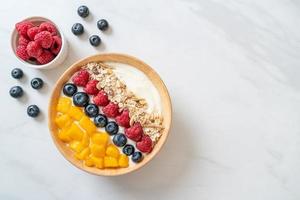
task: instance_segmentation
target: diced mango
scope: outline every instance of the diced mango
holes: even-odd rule
[[[106,155],[111,157],[118,158],[120,154],[119,149],[115,146],[111,144],[107,147],[106,151]]]
[[[61,141],[66,142],[70,142],[72,140],[69,134],[68,135],[68,131],[65,129],[61,129],[58,134],[58,137]]]
[[[92,157],[88,157],[85,161],[85,165],[89,167],[93,167],[94,165],[94,163]]]
[[[70,117],[68,115],[64,114],[63,115],[59,115],[55,118],[55,122],[56,124],[59,128],[63,128],[68,126],[70,125],[72,121]]]
[[[118,162],[119,166],[120,167],[128,167],[129,165],[129,161],[128,156],[127,156],[123,154],[121,155],[120,156],[118,161],[119,163]]]
[[[114,157],[104,157],[104,166],[107,167],[118,167],[118,160]]]
[[[72,118],[78,121],[81,119],[84,114],[83,112],[80,108],[73,106],[72,105],[69,109],[67,114]]]
[[[81,144],[85,147],[89,146],[90,142],[90,138],[87,133],[85,133],[82,138]]]
[[[103,158],[99,158],[92,156],[91,158],[93,163],[97,168],[102,169],[104,168]]]
[[[80,152],[81,153],[77,153],[76,152],[75,157],[80,160],[84,160],[89,156],[90,152],[90,151],[89,147],[87,147]]]
[[[78,141],[74,140],[76,141],[72,141],[70,144],[70,148],[76,152],[76,153],[80,153],[86,146],[82,145],[82,143]]]
[[[94,133],[96,129],[96,126],[94,124],[88,117],[84,116],[80,119],[79,124],[89,135],[93,135],[91,134]]]
[[[104,157],[105,155],[105,146],[103,145],[92,144],[91,147],[91,152],[93,156],[98,157]]]
[[[92,138],[92,142],[95,144],[102,145],[106,146],[108,142],[109,138],[109,135],[106,133],[96,133],[94,134],[93,134]]]
[[[69,127],[68,133],[71,138],[71,139],[80,141],[81,139],[82,141],[82,138],[85,132],[80,128],[78,124],[74,123],[73,122],[70,128]]]
[[[57,111],[63,113],[67,113],[71,105],[71,99],[66,97],[60,97],[57,105]]]

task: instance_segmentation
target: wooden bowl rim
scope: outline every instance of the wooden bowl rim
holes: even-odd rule
[[[148,65],[142,61],[132,56],[127,55],[123,54],[113,53],[107,53],[105,54],[98,54],[87,57],[80,60],[71,65],[60,77],[56,82],[50,98],[48,110],[48,124],[52,139],[57,148],[62,155],[67,160],[72,164],[78,168],[91,174],[105,176],[114,176],[126,174],[138,170],[144,166],[157,155],[165,143],[167,138],[169,134],[170,129],[172,120],[172,109],[171,100],[167,89],[164,83],[158,74]],[[93,167],[86,167],[82,162],[75,159],[74,156],[67,152],[65,144],[60,141],[57,137],[55,130],[58,131],[53,119],[55,112],[54,105],[58,104],[56,96],[60,96],[62,86],[82,65],[92,62],[117,62],[127,64],[131,66],[136,68],[144,73],[150,80],[156,88],[159,93],[161,100],[164,118],[167,116],[167,119],[164,119],[164,126],[165,128],[161,137],[157,143],[154,147],[151,153],[144,157],[144,160],[132,167],[125,168],[109,169],[100,169]],[[145,70],[148,71],[146,74]]]

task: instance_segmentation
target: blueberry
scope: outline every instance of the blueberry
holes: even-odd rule
[[[107,124],[107,118],[106,116],[102,114],[98,114],[94,119],[94,124],[98,127],[105,127]]]
[[[90,117],[96,117],[98,115],[99,111],[99,109],[97,105],[93,104],[88,104],[85,108],[84,110],[86,115]]]
[[[99,30],[103,31],[107,30],[108,26],[109,26],[107,20],[103,19],[101,19],[97,21],[97,25],[98,29],[101,29]]]
[[[14,68],[11,72],[12,77],[16,79],[19,79],[23,77],[23,71],[19,68]]]
[[[39,78],[33,78],[31,81],[31,85],[33,89],[39,89],[43,87],[43,80]]]
[[[79,35],[83,34],[84,30],[84,29],[83,25],[79,23],[76,23],[72,26],[71,30],[74,35]]]
[[[123,147],[127,142],[127,139],[125,135],[121,133],[117,133],[119,134],[114,135],[113,139],[113,143],[117,146],[119,147]]]
[[[87,6],[83,5],[79,7],[77,11],[78,15],[83,18],[87,17],[89,14],[89,10]]]
[[[135,150],[134,146],[130,144],[128,144],[124,146],[122,150],[122,151],[125,155],[129,156],[133,154]]]
[[[39,115],[40,111],[37,105],[32,105],[28,106],[27,110],[27,114],[31,117],[35,118],[36,117]]]
[[[142,161],[143,157],[142,153],[140,152],[135,152],[132,154],[132,158],[131,158],[133,162],[138,163],[141,161]]]
[[[67,96],[72,97],[77,91],[77,86],[71,83],[68,83],[64,85],[63,89],[63,93]]]
[[[73,97],[73,102],[75,106],[84,107],[88,104],[89,100],[89,96],[86,93],[82,92],[78,92],[74,94]]]
[[[93,46],[97,46],[100,45],[101,41],[100,37],[96,35],[91,35],[93,36],[90,36],[89,40],[91,45]]]
[[[19,86],[13,86],[10,90],[9,92],[12,97],[14,98],[18,98],[22,96],[23,94],[23,89]]]
[[[118,124],[117,126],[116,122],[115,122],[111,121],[113,122],[108,122],[106,126],[105,125],[105,130],[109,135],[113,135],[117,134],[117,133],[119,129]]]

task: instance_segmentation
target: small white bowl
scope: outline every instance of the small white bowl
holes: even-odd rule
[[[34,25],[38,25],[45,21],[50,22],[55,25],[56,28],[62,40],[62,46],[60,51],[52,61],[46,64],[40,65],[34,63],[29,61],[28,62],[23,60],[16,55],[16,50],[19,36],[17,31],[14,27],[14,29],[11,36],[11,44],[12,50],[18,59],[19,60],[24,64],[29,67],[37,69],[47,69],[56,67],[64,61],[67,55],[68,47],[67,41],[62,32],[60,28],[51,20],[43,17],[37,16],[32,16],[34,17],[30,17],[23,20],[21,21],[29,21],[33,23]]]

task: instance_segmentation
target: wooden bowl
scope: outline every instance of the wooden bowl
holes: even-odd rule
[[[165,85],[157,73],[149,66],[143,62],[134,57],[126,55],[120,54],[100,54],[88,57],[81,60],[72,65],[59,79],[55,85],[53,92],[50,98],[48,119],[49,127],[53,140],[55,144],[58,149],[67,160],[77,167],[83,170],[92,174],[98,175],[109,176],[113,176],[125,174],[136,170],[147,164],[160,150],[164,144],[168,136],[171,124],[172,112],[171,100]],[[143,72],[152,82],[158,91],[160,95],[162,108],[162,114],[164,119],[163,124],[165,128],[162,133],[162,136],[154,147],[151,153],[146,155],[143,160],[143,161],[127,168],[107,169],[100,169],[93,167],[89,167],[85,166],[82,162],[74,158],[72,150],[63,143],[58,137],[58,129],[55,124],[54,120],[56,113],[56,106],[62,90],[63,85],[70,79],[73,74],[81,68],[80,67],[90,62],[114,62],[127,64]]]

